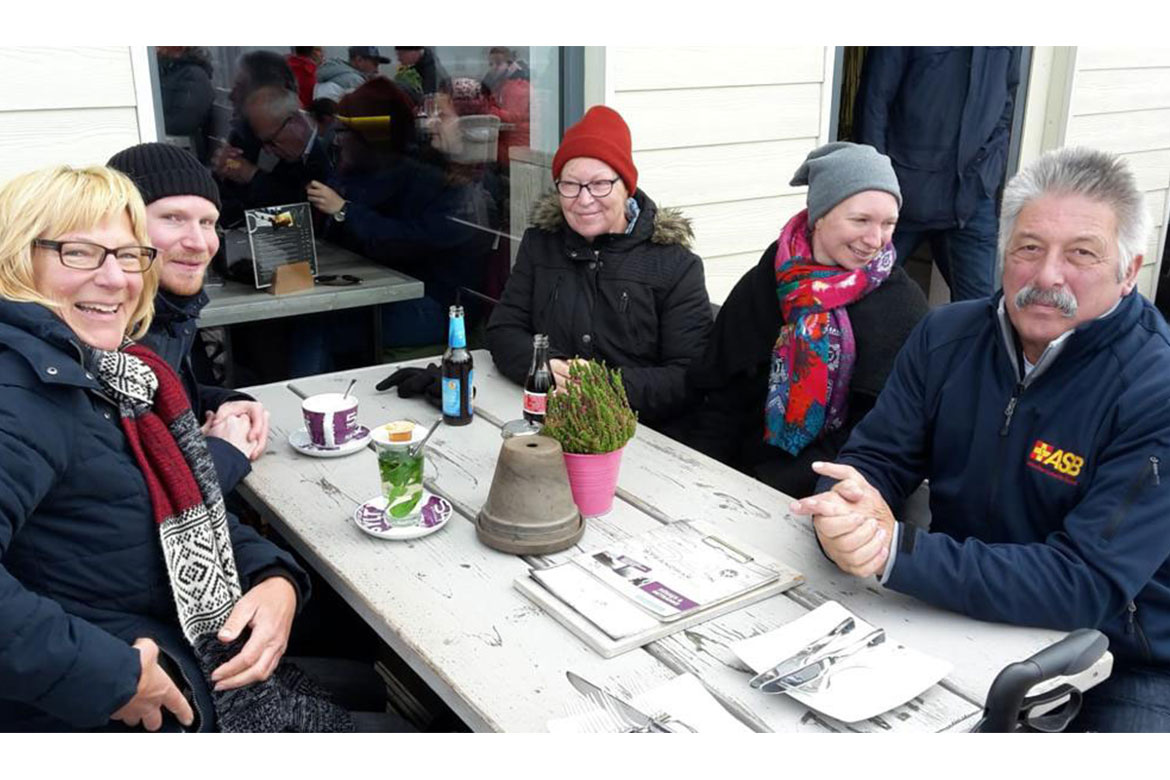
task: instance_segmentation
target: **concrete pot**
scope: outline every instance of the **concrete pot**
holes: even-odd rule
[[[570,488],[560,444],[554,439],[538,435],[507,438],[501,446],[488,498],[477,517],[477,536],[485,544],[494,549],[514,554],[539,555],[561,551],[577,543],[584,530],[584,520],[577,508]]]

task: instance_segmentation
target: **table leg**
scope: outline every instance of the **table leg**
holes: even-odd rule
[[[376,305],[371,307],[373,318],[373,363],[378,364],[384,362],[383,351],[382,310],[382,305]]]

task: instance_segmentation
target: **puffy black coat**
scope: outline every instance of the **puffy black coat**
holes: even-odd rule
[[[849,388],[847,418],[842,428],[825,433],[795,456],[764,442],[764,407],[767,396],[773,346],[783,324],[773,266],[777,247],[775,242],[765,250],[758,263],[739,280],[719,312],[706,352],[692,364],[687,381],[701,403],[693,414],[671,426],[667,434],[795,498],[811,494],[818,476],[810,469],[814,460],[833,460],[854,427],[873,406],[893,366],[896,355],[914,326],[928,312],[927,298],[899,266],[881,286],[846,308],[855,337],[856,359]]]
[[[52,731],[104,727],[110,715],[128,701],[136,689],[141,663],[131,643],[139,637],[151,637],[180,668],[205,726],[215,726],[208,693],[194,657],[181,632],[147,488],[120,427],[118,411],[80,364],[80,345],[66,324],[41,305],[0,300],[0,731]],[[301,594],[309,594],[309,580],[290,555],[228,516],[235,558],[244,590],[279,569],[292,575]]]
[[[214,412],[225,402],[235,400],[254,401],[251,396],[237,391],[198,383],[191,358],[191,351],[195,340],[199,313],[210,300],[203,290],[193,296],[178,296],[161,290],[155,297],[155,314],[149,332],[141,341],[162,357],[180,377],[197,420],[202,422],[206,411]],[[212,437],[207,439],[208,448],[214,461],[222,490],[226,495],[251,471],[251,464],[247,457],[227,441]]]
[[[214,99],[211,64],[200,51],[196,50],[176,58],[159,57],[158,63],[161,96],[165,130],[169,135],[190,137],[197,157],[201,160],[207,159],[207,134],[210,123],[210,114]]]
[[[996,195],[1005,168],[1016,89],[1019,81],[1021,47],[872,47],[867,51],[860,88],[856,100],[854,140],[871,145],[891,158],[904,197],[898,228],[919,230],[963,227],[980,201]]]
[[[703,350],[713,320],[700,258],[688,248],[692,233],[689,221],[672,209],[661,210],[639,189],[634,195],[641,211],[631,235],[600,235],[591,244],[566,225],[555,192],[538,203],[533,216],[534,227],[526,231],[500,304],[495,308],[487,329],[487,342],[497,368],[512,380],[522,384],[530,367],[533,333],[548,334],[551,358],[593,357],[621,370],[631,406],[639,413],[639,420],[655,426],[678,412],[686,402],[685,373],[689,362]]]

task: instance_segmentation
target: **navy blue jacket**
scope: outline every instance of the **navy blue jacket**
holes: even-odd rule
[[[215,412],[223,403],[235,400],[252,401],[253,397],[237,391],[198,383],[190,355],[196,336],[198,315],[210,300],[203,290],[193,296],[179,296],[160,290],[155,299],[155,315],[148,333],[141,342],[162,357],[180,377],[197,420],[202,424],[205,411]],[[223,493],[230,493],[251,470],[250,460],[233,445],[222,438],[209,437],[207,444],[215,465]]]
[[[963,227],[980,201],[996,195],[1005,168],[1016,88],[1019,81],[1021,47],[873,47],[868,50],[854,112],[854,139],[890,156],[904,196],[898,228],[918,230]]]
[[[1015,351],[995,309],[1002,297],[958,303],[931,312],[910,336],[872,412],[855,429],[838,460],[858,468],[897,512],[902,501],[925,477],[930,479],[931,528],[928,533],[900,523],[901,539],[886,586],[945,608],[985,620],[1069,630],[1089,626],[1104,630],[1119,661],[1170,663],[1170,481],[1163,485],[1161,470],[1170,455],[1170,330],[1156,308],[1133,292],[1107,317],[1080,325],[1051,362],[1044,361],[1021,383]]]
[[[207,689],[190,648],[181,632],[146,485],[120,428],[118,411],[80,364],[80,347],[72,331],[44,306],[0,300],[0,731],[100,728],[135,692],[140,670],[139,656],[130,644],[139,637],[151,637],[178,666],[205,726],[214,726]],[[291,574],[301,595],[309,594],[309,580],[292,557],[228,515],[234,554],[244,590],[273,573]]]

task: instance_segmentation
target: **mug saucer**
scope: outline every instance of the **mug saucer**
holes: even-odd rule
[[[311,440],[307,430],[303,427],[290,433],[288,440],[290,445],[297,451],[302,454],[314,457],[325,458],[339,457],[351,454],[365,448],[370,441],[371,431],[368,427],[359,425],[357,431],[358,435],[344,444],[334,448],[327,448],[317,447]]]
[[[453,513],[453,508],[450,502],[424,488],[416,509],[410,516],[414,524],[406,526],[391,526],[385,517],[387,501],[384,495],[378,495],[364,502],[355,509],[352,516],[355,523],[361,530],[374,537],[391,540],[409,540],[429,535],[443,528]]]

